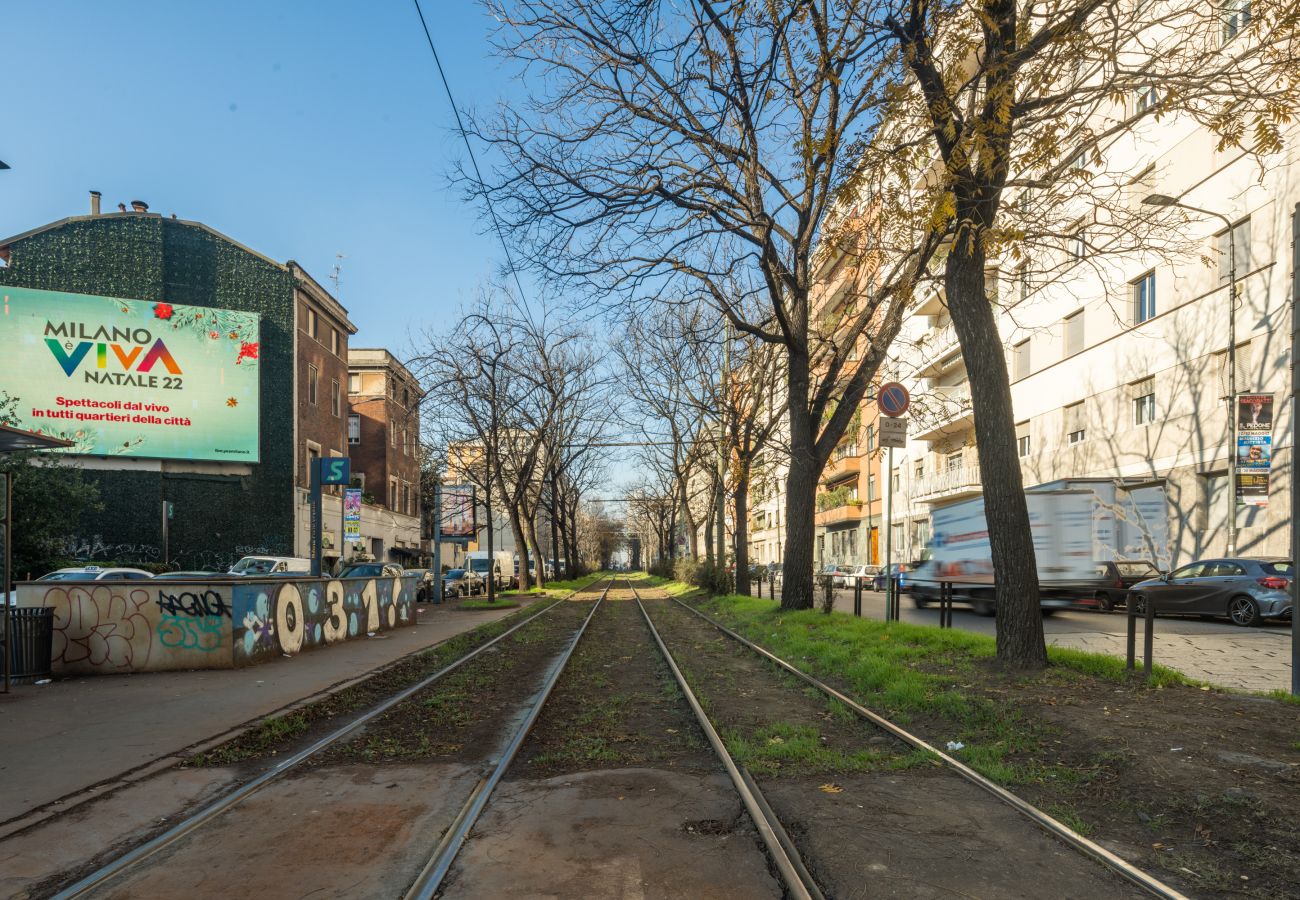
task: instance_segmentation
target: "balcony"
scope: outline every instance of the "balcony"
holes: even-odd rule
[[[913,416],[910,437],[920,440],[935,440],[969,427],[973,422],[969,381],[953,385],[938,385],[931,387],[924,398],[924,411]]]
[[[918,341],[916,349],[921,360],[917,373],[919,377],[930,378],[937,376],[944,367],[944,361],[953,353],[959,349],[959,342],[953,325],[950,321],[943,326],[927,330]]]
[[[817,512],[815,518],[815,524],[819,526],[829,526],[843,523],[860,521],[863,517],[863,501],[849,501],[841,505]]]
[[[930,504],[955,500],[977,495],[982,492],[982,481],[977,461],[971,460],[960,466],[924,476],[913,483],[910,492],[911,498],[917,502]]]
[[[833,456],[822,471],[821,481],[829,485],[845,479],[850,476],[857,476],[861,470],[861,457],[855,453],[837,457]]]

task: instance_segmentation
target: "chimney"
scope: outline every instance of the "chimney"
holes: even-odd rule
[[[118,203],[118,211],[123,213],[126,212],[126,205],[123,203]]]
[[[93,216],[98,216],[101,212],[101,192],[92,190],[90,193],[90,214]]]
[[[131,203],[132,210],[137,213],[146,213],[149,207],[147,203],[141,200],[132,200]]]

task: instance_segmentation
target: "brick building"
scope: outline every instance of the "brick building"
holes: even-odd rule
[[[364,489],[361,531],[363,552],[379,560],[414,563],[421,554],[419,432],[419,403],[423,392],[414,376],[386,349],[351,349],[348,356],[348,398],[351,408],[348,424],[348,451],[351,458],[354,484]]]
[[[348,340],[356,331],[344,307],[324,288],[293,260],[287,264],[294,278],[297,353],[295,369],[296,387],[295,484],[297,499],[295,506],[295,547],[299,556],[310,556],[310,474],[312,461],[319,458],[348,456],[347,430],[348,414]],[[322,503],[323,558],[326,568],[339,559],[342,542],[342,489],[337,487],[326,487]]]

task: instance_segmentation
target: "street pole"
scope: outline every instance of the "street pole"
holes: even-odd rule
[[[1292,674],[1291,689],[1293,696],[1300,696],[1300,580],[1295,575],[1294,567],[1300,556],[1300,531],[1296,524],[1300,517],[1300,492],[1297,488],[1297,447],[1300,442],[1300,415],[1296,414],[1300,406],[1300,391],[1297,372],[1300,349],[1300,203],[1296,203],[1292,223],[1293,259],[1292,281],[1291,410],[1292,437],[1290,467],[1290,536],[1292,571],[1291,586],[1292,602],[1291,625],[1292,636],[1291,659]]]
[[[321,577],[322,567],[322,498],[320,459],[311,460],[310,473],[310,541],[311,577],[316,578]]]
[[[888,490],[885,514],[885,549],[884,553],[885,565],[885,607],[886,621],[893,620],[893,613],[891,603],[894,597],[890,567],[892,562],[892,518],[894,498],[892,486],[893,464],[893,447],[889,446],[887,450]]]
[[[1227,362],[1228,368],[1228,461],[1229,487],[1229,512],[1227,536],[1227,556],[1234,556],[1236,549],[1236,530],[1238,507],[1236,475],[1236,375],[1235,371],[1237,292],[1235,237],[1232,221],[1227,216],[1221,216],[1227,225],[1226,239],[1228,243],[1230,278],[1228,335],[1229,345]]]
[[[3,692],[7,694],[10,690],[13,640],[11,635],[12,627],[12,617],[10,611],[9,596],[12,590],[11,570],[12,566],[12,545],[11,541],[12,525],[12,473],[6,472],[4,476],[4,515],[3,519],[4,531],[3,551],[4,577],[0,584],[4,592],[4,638]]]
[[[434,560],[434,579],[435,583],[434,602],[440,604],[443,600],[443,591],[441,565],[441,533],[442,499],[440,482],[435,482],[433,503],[434,507],[432,517],[433,522]]]

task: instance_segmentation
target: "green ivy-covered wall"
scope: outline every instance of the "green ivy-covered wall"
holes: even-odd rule
[[[174,503],[168,543],[173,567],[208,569],[224,568],[245,553],[293,554],[294,306],[293,280],[289,271],[199,226],[150,214],[127,213],[73,219],[12,243],[10,265],[0,269],[0,284],[141,300],[256,312],[261,316],[260,354],[260,463],[253,465],[251,476],[147,471],[134,468],[87,470],[100,487],[103,512],[90,516],[68,548],[70,558],[160,563],[162,555],[161,501]]]

